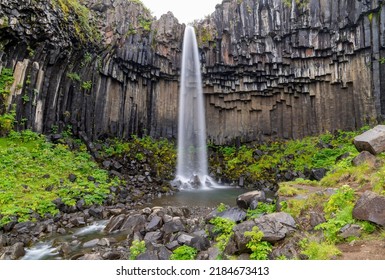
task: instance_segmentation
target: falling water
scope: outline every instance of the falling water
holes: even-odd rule
[[[214,184],[212,180],[208,175],[206,137],[205,112],[204,107],[199,56],[195,32],[193,27],[187,26],[185,30],[184,37],[182,58],[179,109],[178,142],[178,151],[176,181],[178,181],[182,189],[198,188],[202,189],[210,187]]]

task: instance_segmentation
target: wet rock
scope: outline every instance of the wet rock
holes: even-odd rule
[[[358,166],[363,164],[367,164],[370,166],[374,167],[376,164],[377,159],[376,158],[374,155],[367,151],[362,151],[360,154],[353,158],[352,163],[354,166]]]
[[[24,244],[22,242],[18,242],[16,243],[10,247],[8,252],[6,252],[7,255],[8,253],[11,260],[16,260],[20,258],[25,255],[25,253]]]
[[[385,227],[385,196],[382,196],[370,191],[365,191],[358,200],[355,205],[353,209],[353,218],[360,220],[364,220],[372,222]]]
[[[158,229],[162,226],[162,218],[158,216],[154,216],[154,218],[153,216],[151,220],[146,226],[146,230],[148,231],[152,231]]]
[[[245,209],[249,209],[251,204],[255,203],[256,202],[265,202],[266,198],[265,193],[262,191],[251,191],[253,192],[248,192],[240,195],[238,196],[236,202],[238,206],[239,207]]]
[[[86,254],[78,258],[78,260],[103,260],[102,255],[101,257],[100,253],[95,253],[91,254]]]
[[[120,252],[116,251],[109,251],[111,252],[107,252],[102,255],[102,258],[106,260],[118,260],[122,258],[122,254]]]
[[[97,246],[100,240],[101,239],[92,239],[94,240],[90,240],[84,243],[83,246],[85,248],[89,248]]]
[[[122,214],[121,215],[115,216],[110,219],[108,223],[104,229],[105,232],[110,233],[119,230],[121,227],[126,218],[126,215]]]
[[[385,125],[379,125],[369,130],[360,135],[359,135],[354,138],[354,144],[359,151],[367,151],[374,155],[380,153],[385,150]]]

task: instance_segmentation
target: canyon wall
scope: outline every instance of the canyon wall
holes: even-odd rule
[[[235,140],[243,142],[276,138],[298,138],[326,131],[354,129],[381,120],[385,114],[385,6],[381,0],[309,0],[305,1],[271,0],[224,0],[209,17],[194,23],[199,41],[206,106],[208,138],[216,144],[230,143]],[[170,12],[159,19],[152,18],[150,12],[137,1],[119,0],[85,0],[91,16],[90,24],[84,24],[78,14],[66,11],[63,1],[3,0],[0,4],[0,68],[13,68],[15,80],[6,101],[8,110],[16,103],[18,129],[29,128],[46,133],[71,127],[75,134],[83,130],[92,140],[108,137],[128,138],[133,134],[172,138],[177,135],[178,86],[181,51],[184,27]]]

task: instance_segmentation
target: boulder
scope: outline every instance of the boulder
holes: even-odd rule
[[[360,237],[361,235],[362,229],[360,225],[354,224],[348,224],[346,225],[340,229],[339,233],[340,237],[344,238],[353,237]]]
[[[119,230],[123,223],[126,217],[124,214],[123,214],[116,216],[112,217],[106,226],[104,230],[105,232],[110,233]]]
[[[314,168],[316,169],[312,169],[310,174],[310,178],[311,180],[315,180],[319,181],[326,175],[327,171],[325,168]]]
[[[171,233],[173,233],[183,231],[185,230],[185,227],[180,217],[175,217],[170,221],[165,223],[163,227],[163,229],[166,234]]]
[[[238,253],[243,253],[248,251],[246,244],[250,241],[250,237],[245,237],[244,234],[247,231],[252,231],[253,227],[257,226],[261,232],[262,231],[264,235],[262,239],[264,241],[272,242],[273,243],[283,239],[290,234],[295,231],[296,227],[295,221],[291,215],[287,213],[279,212],[265,215],[253,220],[246,221],[235,226],[233,239],[236,244],[238,249]]]
[[[158,229],[162,226],[162,218],[158,216],[153,216],[149,223],[146,226],[146,230],[148,231],[152,231]]]
[[[257,202],[265,202],[266,198],[265,193],[262,191],[252,191],[239,195],[237,198],[236,202],[238,206],[239,207],[245,209],[249,209],[251,204]]]
[[[217,213],[216,217],[217,216],[223,218],[225,218],[233,221],[237,223],[238,222],[240,222],[246,219],[246,212],[242,209],[237,207],[233,207],[231,208],[226,210],[222,212]]]
[[[163,233],[159,231],[156,231],[152,232],[147,232],[144,238],[144,240],[152,243],[156,243],[162,239],[163,235]]]
[[[353,218],[360,220],[364,220],[372,222],[385,227],[385,196],[382,196],[370,191],[365,191],[362,195],[358,200],[353,209]]]
[[[366,163],[367,164],[373,167],[376,165],[376,158],[374,155],[367,151],[362,151],[361,153],[354,158],[353,157],[352,163],[354,166],[358,166]]]
[[[123,224],[120,229],[120,230],[124,231],[122,230],[128,231],[128,235],[130,235],[134,233],[135,232],[143,230],[145,228],[146,220],[146,216],[144,215],[139,214],[135,214],[133,215],[129,215],[123,223]]]
[[[359,135],[354,138],[354,144],[356,147],[358,151],[367,151],[374,155],[380,153],[385,150],[385,125],[379,125],[369,130],[360,135]]]

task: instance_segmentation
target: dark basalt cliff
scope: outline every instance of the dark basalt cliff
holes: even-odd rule
[[[285,138],[298,138],[328,130],[351,129],[380,120],[385,113],[385,6],[381,0],[309,0],[305,1],[269,0],[224,0],[211,15],[195,24],[201,53],[208,133],[208,137],[215,143],[228,143],[237,138],[241,141],[263,140],[276,137]],[[83,131],[93,139],[114,136],[127,138],[132,134],[149,134],[155,137],[175,137],[177,132],[178,85],[182,41],[184,28],[170,13],[156,20],[152,18],[148,10],[137,1],[119,0],[85,0],[92,20],[83,21],[84,10],[68,9],[65,0],[48,1],[44,0],[3,0],[0,4],[0,67],[13,68],[15,80],[6,101],[7,108],[16,103],[19,129],[28,128],[47,133],[71,125],[75,133]]]

